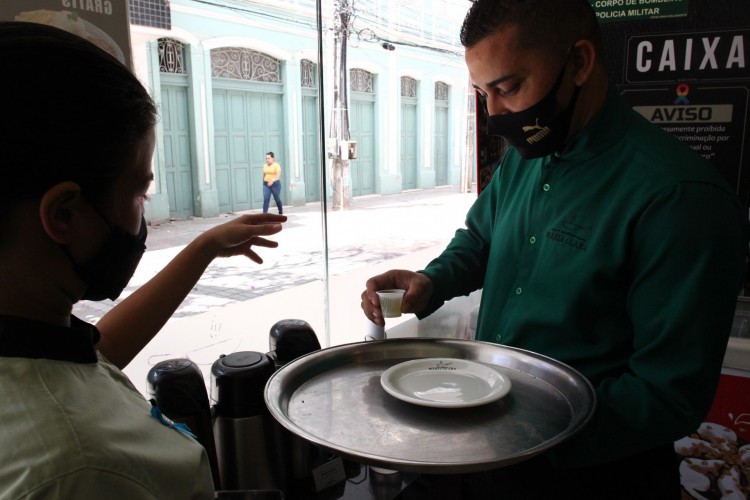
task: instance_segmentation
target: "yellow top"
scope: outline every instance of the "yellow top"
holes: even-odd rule
[[[271,165],[264,164],[263,169],[263,181],[267,183],[280,179],[281,169],[279,163],[274,161]]]

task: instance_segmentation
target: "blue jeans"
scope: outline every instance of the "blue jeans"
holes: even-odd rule
[[[278,180],[273,182],[271,186],[268,186],[266,182],[263,182],[263,214],[268,212],[270,198],[272,194],[278,209],[278,213],[281,214],[283,213],[283,207],[280,195],[281,187],[280,181]]]

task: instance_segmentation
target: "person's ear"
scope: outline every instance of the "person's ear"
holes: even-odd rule
[[[596,48],[592,42],[588,40],[580,40],[575,43],[573,50],[574,72],[574,81],[577,86],[583,86],[590,78],[596,65],[598,54]]]
[[[45,192],[40,201],[39,213],[42,226],[51,239],[62,244],[67,244],[75,238],[76,230],[76,224],[81,218],[81,207],[82,201],[81,188],[77,183],[70,181],[65,181],[54,186]]]

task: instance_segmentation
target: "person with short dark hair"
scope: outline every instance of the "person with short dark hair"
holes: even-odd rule
[[[202,233],[152,279],[105,314],[95,327],[72,316],[73,304],[80,300],[117,299],[128,283],[145,250],[147,230],[143,205],[153,178],[151,166],[158,112],[148,92],[127,67],[88,41],[59,29],[34,23],[0,22],[0,173],[0,337],[0,486],[2,498],[25,499],[57,498],[160,499],[213,499],[215,489],[206,452],[194,438],[177,430],[157,414],[121,371],[162,327],[215,257],[241,255],[262,263],[253,246],[274,247],[278,245],[264,237],[279,232],[285,217],[270,214],[240,217]]]
[[[405,288],[402,311],[424,318],[449,299],[482,289],[476,338],[548,355],[578,369],[596,388],[597,406],[590,422],[570,440],[528,461],[489,473],[463,476],[466,498],[680,499],[680,483],[673,442],[697,429],[712,404],[744,275],[749,236],[746,210],[733,190],[710,163],[632,110],[608,81],[601,54],[601,37],[593,9],[587,0],[477,0],[472,3],[460,33],[470,77],[488,110],[488,133],[504,137],[510,146],[495,174],[467,214],[465,229],[459,229],[445,250],[422,271],[392,270],[367,280],[361,306],[369,320],[384,325],[377,289]]]

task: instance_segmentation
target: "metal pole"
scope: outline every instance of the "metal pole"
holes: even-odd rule
[[[349,201],[345,184],[347,160],[343,157],[342,152],[344,141],[348,141],[349,137],[347,107],[347,97],[346,45],[349,34],[350,11],[348,0],[335,0],[334,27],[334,105],[330,137],[335,140],[335,147],[330,151],[334,175],[333,181],[334,185],[334,191],[333,195],[334,209],[338,208],[342,210],[348,208]]]
[[[323,252],[323,297],[324,347],[331,347],[330,332],[329,270],[328,261],[329,252],[328,243],[326,173],[325,165],[327,160],[325,135],[324,104],[324,79],[322,69],[324,65],[322,32],[323,34],[322,11],[321,0],[316,0],[316,4],[318,55],[318,102],[320,150],[320,181],[322,234]]]

